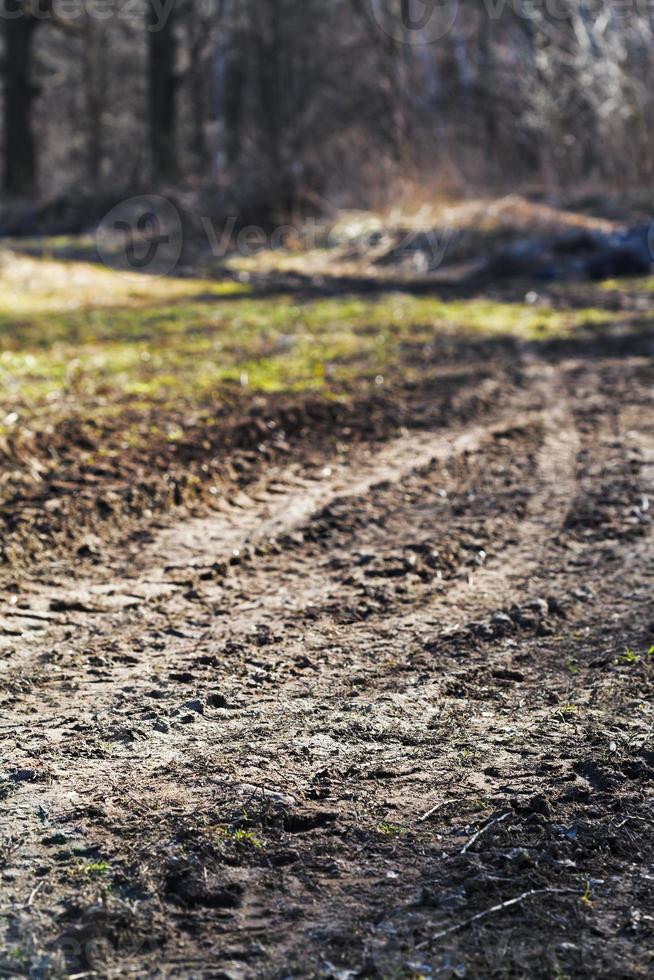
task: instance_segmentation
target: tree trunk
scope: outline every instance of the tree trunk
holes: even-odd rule
[[[104,127],[103,116],[105,105],[106,77],[106,39],[90,18],[85,25],[83,59],[85,79],[85,108],[87,121],[86,162],[87,177],[92,188],[97,189],[101,181],[104,137]]]
[[[176,93],[177,87],[176,64],[176,39],[174,29],[174,15],[172,11],[163,24],[152,4],[148,14],[149,70],[149,111],[150,151],[152,172],[155,179],[173,180],[177,175],[176,132]]]
[[[206,134],[207,110],[207,89],[206,80],[208,61],[204,60],[202,39],[196,38],[191,47],[191,59],[190,88],[192,103],[192,127],[191,148],[195,169],[201,174],[206,172],[210,165],[210,157]]]
[[[34,99],[38,92],[31,79],[32,45],[34,31],[40,21],[24,11],[21,0],[4,0],[2,7],[4,19],[5,52],[3,69],[4,93],[4,165],[3,182],[4,190],[10,195],[31,196],[36,192],[37,175],[35,142],[32,127],[32,108]]]

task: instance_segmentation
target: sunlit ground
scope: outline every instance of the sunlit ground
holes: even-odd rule
[[[372,297],[334,296],[303,301],[285,294],[262,298],[238,281],[214,281],[129,275],[82,262],[32,258],[6,252],[0,261],[0,328],[2,332],[0,367],[4,411],[0,423],[6,431],[22,419],[33,425],[67,415],[96,416],[119,413],[125,407],[146,413],[155,406],[208,406],[232,385],[263,392],[310,389],[341,390],[343,386],[417,371],[415,352],[441,334],[508,335],[536,341],[600,328],[616,316],[602,308],[557,309],[545,302],[501,302],[483,297],[450,301],[393,291]],[[637,283],[638,290],[652,289],[651,280]]]

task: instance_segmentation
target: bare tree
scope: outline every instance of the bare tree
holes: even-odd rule
[[[178,176],[177,153],[177,97],[179,78],[177,72],[177,43],[176,28],[177,12],[175,4],[162,15],[162,8],[149,3],[147,14],[149,91],[149,125],[151,166],[154,179],[174,180]]]
[[[39,0],[37,19],[20,0],[0,0],[4,16],[0,25],[4,186],[7,193],[35,195],[38,155],[46,156],[50,166],[41,172],[41,191],[47,196],[66,195],[68,188],[117,189],[163,181],[220,191],[220,199],[260,220],[316,207],[327,197],[339,206],[376,203],[398,175],[431,185],[455,174],[460,186],[517,185],[524,179],[553,188],[590,179],[634,184],[648,180],[654,169],[654,12],[648,4],[630,13],[622,0],[560,0],[554,5],[444,0],[436,6],[443,31],[429,44],[431,4],[415,4],[408,10],[401,0],[169,0],[134,0],[131,16],[96,17],[89,11],[62,24],[52,0]],[[42,20],[58,28],[36,29]]]
[[[33,103],[39,91],[33,80],[32,66],[34,34],[41,21],[51,10],[53,0],[43,0],[39,9],[41,17],[37,18],[20,0],[2,0],[2,15],[5,45],[3,65],[4,135],[4,160],[3,187],[8,194],[30,196],[35,194],[37,178],[36,148],[32,124],[32,111]]]

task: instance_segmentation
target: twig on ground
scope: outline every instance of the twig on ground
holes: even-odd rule
[[[453,804],[465,802],[465,798],[459,798],[457,799],[441,801],[424,814],[418,818],[418,822],[423,822],[433,815],[439,810],[450,804]]]
[[[439,940],[452,933],[468,927],[478,921],[516,905],[520,904],[531,897],[544,894],[576,894],[575,889],[544,888],[527,891],[512,899],[500,903],[446,929],[438,933],[431,937],[430,942]],[[419,945],[427,945],[427,943]]]
[[[488,830],[492,827],[498,824],[510,816],[512,811],[507,811],[489,822],[469,839],[462,849],[460,853],[465,854],[480,837]]]
[[[43,886],[44,882],[42,879],[32,890],[26,903],[26,908],[30,908],[36,896],[40,890]]]

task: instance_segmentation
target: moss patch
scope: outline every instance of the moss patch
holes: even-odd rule
[[[147,277],[116,272],[84,262],[38,259],[7,252],[0,262],[0,383],[5,396],[0,432],[26,420],[33,426],[54,418],[116,416],[126,407],[145,415],[154,406],[207,406],[233,385],[259,392],[318,390],[328,394],[359,382],[416,370],[416,352],[440,336],[517,337],[534,341],[570,335],[605,325],[614,315],[597,307],[573,310],[480,298],[451,300],[391,292],[370,299],[346,295],[302,301],[287,293],[263,299],[239,282]]]

